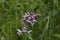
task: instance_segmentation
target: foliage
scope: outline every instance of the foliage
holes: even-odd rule
[[[60,40],[60,0],[0,0],[0,40]],[[17,35],[17,29],[21,29],[23,27],[19,21],[20,21],[23,15],[27,12],[29,11],[30,12],[35,12],[39,14],[41,14],[41,17],[36,20],[39,22],[35,23],[35,24],[32,29],[32,31],[30,35],[27,35],[27,33],[25,33],[20,36]],[[33,10],[38,6],[39,6],[37,10],[36,8],[36,11]]]

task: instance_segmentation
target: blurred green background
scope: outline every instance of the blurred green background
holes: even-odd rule
[[[0,40],[60,40],[60,0],[0,0]],[[17,34],[17,29],[21,29],[23,27],[19,21],[20,21],[23,15],[27,12],[29,11],[30,12],[37,12],[35,13],[41,14],[41,17],[36,20],[39,22],[35,23],[35,24],[32,29],[33,30],[29,36],[27,33],[25,33],[20,36],[17,35],[16,32]],[[37,10],[35,11],[33,10],[38,6],[39,6]]]

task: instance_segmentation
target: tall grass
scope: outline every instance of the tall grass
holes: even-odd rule
[[[0,40],[60,40],[60,1],[58,0],[0,0]],[[20,36],[17,35],[17,29],[20,29],[24,26],[20,24],[22,23],[20,21],[23,15],[27,12],[29,11],[30,12],[37,12],[35,13],[41,14],[41,18],[40,16],[37,20],[38,22],[33,25],[35,26],[33,26],[31,34],[29,35],[26,33],[24,33]],[[33,10],[38,6],[39,6],[37,10],[35,11]]]

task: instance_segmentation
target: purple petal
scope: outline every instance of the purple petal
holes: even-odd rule
[[[33,22],[38,22],[35,20],[33,20]]]
[[[26,27],[24,27],[23,29],[22,27],[22,32],[26,32]]]
[[[24,15],[28,17],[29,15],[30,17],[30,13],[28,12]]]
[[[22,20],[26,20],[26,17],[23,17]]]
[[[31,23],[31,21],[30,20],[26,20],[27,23]]]
[[[19,31],[17,33],[19,37],[22,33],[22,31],[18,29],[17,31]]]
[[[31,30],[29,30],[28,33],[29,34],[33,31]]]
[[[35,17],[35,16],[31,16],[33,19],[34,21]]]
[[[31,17],[28,17],[28,20],[31,20]]]
[[[31,26],[35,25],[34,24],[34,22],[31,22]]]

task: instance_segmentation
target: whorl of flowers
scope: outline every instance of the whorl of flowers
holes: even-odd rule
[[[25,27],[23,28],[21,29],[23,30],[18,29],[17,32],[18,30],[17,34],[20,36],[23,32],[26,32],[26,27]]]
[[[21,21],[23,26],[24,26],[21,31],[20,29],[16,30],[19,32],[16,33],[20,36],[22,33],[27,32],[29,34],[31,34],[29,33],[33,31],[31,30],[27,31],[26,28],[26,27],[29,23],[32,27],[35,23],[36,22],[38,21],[36,19],[40,16],[42,15],[34,13],[27,12],[27,14],[26,12],[24,16],[23,14],[22,20],[23,21]]]
[[[31,30],[27,31],[25,26],[24,28],[23,26],[22,30],[18,29],[17,31],[17,35],[20,36],[22,33],[27,32],[29,34],[31,34],[29,33],[33,31]]]
[[[26,12],[24,16],[23,14],[22,23],[25,27],[27,24],[30,24],[32,27],[36,21],[37,22],[36,20],[39,15],[40,14],[32,13],[27,12],[27,14]]]

